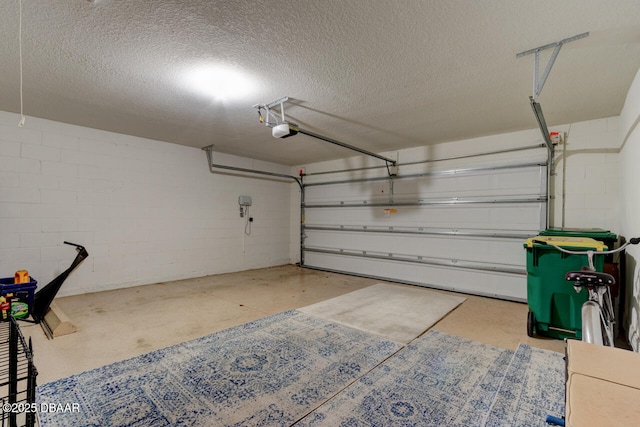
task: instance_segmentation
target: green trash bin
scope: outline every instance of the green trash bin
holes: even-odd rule
[[[539,235],[544,236],[586,237],[603,242],[609,250],[614,249],[618,241],[618,236],[608,230],[596,228],[581,229],[579,228],[556,228],[552,227],[540,232]],[[616,279],[616,283],[609,290],[614,298],[620,297],[620,309],[623,310],[624,304],[624,272],[613,254],[604,256],[604,272],[611,274]],[[597,257],[602,259],[602,256]]]
[[[527,255],[527,300],[529,308],[527,323],[527,334],[532,337],[536,334],[560,339],[569,338],[582,339],[581,307],[588,297],[587,292],[583,290],[577,294],[571,284],[565,280],[565,274],[569,271],[576,271],[588,265],[588,259],[586,255],[575,255],[562,253],[551,246],[534,242],[534,240],[542,240],[570,250],[583,251],[591,250],[602,251],[608,249],[602,242],[583,237],[545,236],[540,236],[528,239],[524,244]],[[604,260],[603,256],[594,256],[594,265],[597,271],[603,272]]]

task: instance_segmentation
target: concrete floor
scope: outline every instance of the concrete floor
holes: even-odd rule
[[[48,340],[40,326],[21,322],[23,335],[32,337],[39,384],[145,353],[160,348],[202,336],[269,315],[305,306],[381,282],[375,280],[299,268],[291,265],[184,280],[68,297],[56,298],[56,303],[77,327],[77,332]],[[519,342],[564,353],[564,342],[560,340],[536,338],[529,338],[526,334],[527,304],[466,295],[467,300],[433,327],[441,331],[497,346],[515,350]]]

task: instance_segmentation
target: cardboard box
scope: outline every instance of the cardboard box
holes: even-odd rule
[[[640,421],[640,354],[631,351],[585,343],[577,340],[567,340],[566,426],[593,426],[614,425],[618,426],[637,425]]]

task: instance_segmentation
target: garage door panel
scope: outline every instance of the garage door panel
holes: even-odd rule
[[[305,246],[339,249],[358,250],[373,252],[403,254],[437,258],[469,260],[481,262],[490,262],[516,266],[525,267],[525,257],[522,248],[524,240],[510,239],[499,239],[491,240],[492,244],[487,244],[487,239],[463,237],[439,236],[432,236],[428,237],[412,235],[387,235],[381,236],[376,233],[352,232],[330,232],[315,230],[306,230]]]
[[[546,167],[538,165],[503,165],[492,169],[485,167],[481,170],[426,171],[424,175],[392,179],[360,180],[356,182],[326,183],[305,187],[304,214],[304,264],[313,267],[384,278],[397,281],[511,299],[526,299],[525,253],[522,242],[542,229],[546,219]]]
[[[305,209],[305,223],[310,224],[380,226],[442,227],[453,228],[479,228],[504,230],[515,229],[522,229],[537,230],[540,225],[540,218],[543,211],[543,204],[500,205],[481,206],[477,205],[455,206],[400,206],[327,208]],[[395,208],[396,213],[385,213],[385,209]]]
[[[405,263],[372,259],[349,257],[310,252],[306,254],[305,265],[313,267],[392,280],[459,292],[496,297],[518,301],[526,301],[526,276],[483,272],[425,265],[413,265]]]
[[[518,194],[539,194],[541,190],[540,168],[527,168],[526,170],[502,171],[488,173],[476,174],[433,176],[427,176],[414,179],[394,179],[392,193],[390,180],[339,184],[327,186],[310,186],[305,189],[305,199],[307,203],[319,203],[329,201],[371,201],[387,198],[391,194],[402,199],[412,196],[416,198],[432,198],[454,194],[458,197],[465,196],[492,196]]]

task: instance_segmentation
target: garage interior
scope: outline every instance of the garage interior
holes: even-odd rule
[[[634,1],[402,1],[253,2],[70,0],[50,2],[12,0],[0,4],[3,68],[0,74],[0,265],[3,278],[25,268],[41,288],[66,270],[76,253],[65,241],[83,245],[90,254],[57,290],[52,309],[65,326],[50,338],[37,323],[19,322],[23,335],[32,338],[38,386],[334,298],[381,283],[466,299],[428,329],[514,352],[522,344],[564,355],[564,340],[527,335],[527,260],[523,242],[547,228],[609,230],[622,240],[640,236],[638,180],[640,97],[640,5]],[[637,247],[629,247],[619,261],[618,346],[634,354],[640,351],[640,273]],[[224,425],[271,425],[248,417]],[[44,425],[56,425],[53,416]]]

